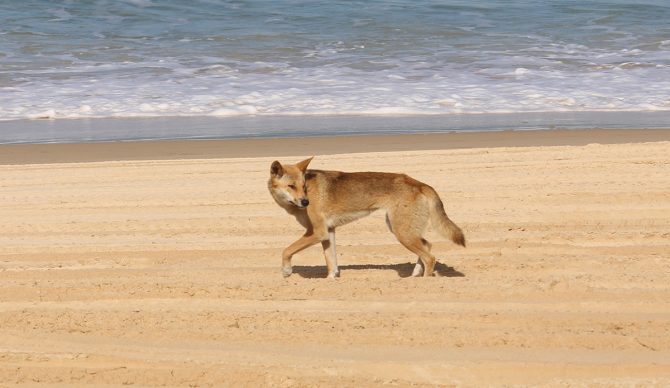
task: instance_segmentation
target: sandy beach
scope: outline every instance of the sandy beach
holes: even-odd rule
[[[613,386],[670,386],[670,130],[541,131],[256,140],[0,146],[0,384],[190,386],[481,386],[488,385]],[[315,154],[311,167],[331,170],[403,172],[434,187],[442,198],[450,218],[464,229],[469,247],[459,248],[431,231],[428,235],[440,264],[435,278],[409,278],[415,258],[393,239],[380,212],[337,230],[341,279],[328,279],[320,246],[311,248],[294,257],[294,275],[286,280],[280,275],[280,251],[302,234],[299,225],[272,201],[266,187],[270,163],[277,158],[290,163]]]

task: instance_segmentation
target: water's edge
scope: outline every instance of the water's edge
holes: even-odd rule
[[[80,143],[91,142],[162,140],[265,138],[300,137],[370,134],[398,134],[513,130],[578,129],[606,128],[615,129],[670,128],[670,111],[655,112],[551,112],[527,113],[402,116],[253,116],[222,118],[210,117],[171,117],[149,118],[50,120],[21,120],[0,122],[0,144]]]

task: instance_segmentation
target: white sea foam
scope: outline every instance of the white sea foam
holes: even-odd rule
[[[147,0],[72,2],[55,7],[45,0],[43,8],[24,3],[0,4],[0,112],[0,120],[102,117],[332,115],[433,115],[473,113],[592,111],[649,111],[670,110],[670,42],[662,32],[670,18],[670,8],[664,2],[586,1],[577,5],[568,3],[549,9],[541,5],[505,6],[493,0],[446,5],[425,1],[378,2],[355,8],[349,3],[306,3],[300,9],[281,2],[232,4],[197,1],[187,4],[174,0],[155,2]]]

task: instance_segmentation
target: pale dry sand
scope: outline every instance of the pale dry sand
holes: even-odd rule
[[[287,280],[280,276],[280,251],[302,233],[297,223],[272,202],[265,186],[273,150],[254,158],[221,158],[193,155],[179,159],[0,165],[0,385],[17,383],[61,386],[94,385],[258,386],[485,385],[670,385],[670,142],[656,141],[643,143],[479,148],[323,155],[315,157],[312,168],[404,172],[437,188],[452,219],[464,229],[469,246],[461,249],[430,232],[441,277],[407,279],[415,259],[392,238],[380,213],[337,230],[342,278],[327,281],[320,246],[294,257],[295,274]],[[301,152],[281,160],[296,161],[307,154]]]

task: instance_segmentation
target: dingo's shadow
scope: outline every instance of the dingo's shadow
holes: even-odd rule
[[[339,266],[340,273],[350,270],[395,270],[401,278],[410,277],[414,269],[415,263],[408,262],[399,264],[364,264]],[[305,278],[325,278],[327,275],[327,266],[293,266],[293,273]],[[445,264],[439,262],[435,264],[435,272],[437,276],[452,277],[464,277],[465,274]]]

